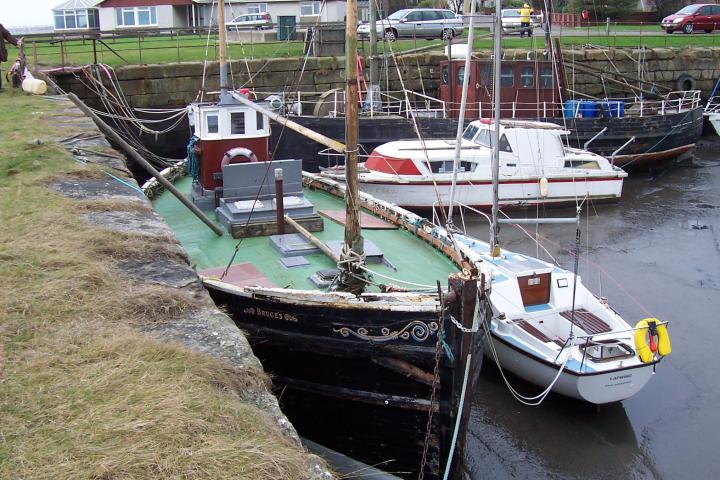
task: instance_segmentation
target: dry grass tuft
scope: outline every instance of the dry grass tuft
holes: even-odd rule
[[[85,201],[77,204],[76,207],[77,211],[82,212],[105,212],[120,211],[144,213],[152,213],[154,210],[149,204],[139,199],[135,200],[107,199],[100,199],[102,200]]]
[[[160,238],[148,248],[147,238],[94,228],[79,220],[79,211],[111,209],[110,202],[84,207],[45,188],[49,180],[79,169],[64,150],[43,144],[0,157],[0,351],[0,478],[199,478],[294,479],[306,477],[306,454],[280,433],[274,421],[255,407],[240,400],[249,391],[264,391],[267,380],[262,372],[251,370],[237,371],[216,359],[165,343],[131,328],[135,324],[161,321],[188,312],[207,301],[190,290],[137,283],[119,272],[115,262],[122,259],[175,258],[182,255]],[[46,112],[54,105],[9,91],[4,94],[3,116],[0,120],[0,147],[6,152],[27,139],[15,134],[39,135],[49,128],[28,112]],[[43,157],[52,150],[53,158]]]

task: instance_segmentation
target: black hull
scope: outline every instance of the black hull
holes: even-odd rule
[[[572,146],[580,148],[606,126],[608,130],[590,144],[589,151],[608,157],[632,137],[636,137],[635,141],[623,149],[616,158],[617,165],[630,170],[639,170],[657,167],[692,150],[702,134],[703,126],[702,107],[685,112],[641,117],[626,116],[621,118],[546,118],[541,120],[563,125],[572,132],[569,137]],[[288,129],[273,128],[271,139],[271,152],[275,151],[274,158],[302,158],[304,167],[307,171],[316,172],[323,168],[343,163],[341,156],[326,156],[317,154],[326,147]],[[402,139],[418,139],[412,120],[404,118],[369,117],[360,119],[360,135],[361,153],[369,153],[380,144]],[[455,138],[458,119],[416,118],[418,129],[424,139]],[[325,117],[293,117],[297,123],[340,141],[344,140],[344,119]]]
[[[283,410],[301,435],[371,465],[406,478],[418,478],[430,407],[434,411],[425,470],[425,478],[441,478],[449,454],[458,401],[455,385],[457,381],[458,360],[451,361],[444,354],[440,357],[437,394],[433,402],[432,386],[386,365],[397,360],[432,375],[435,365],[439,314],[435,312],[391,312],[367,309],[291,304],[271,299],[239,295],[209,286],[210,293],[217,305],[226,307],[238,326],[248,333],[253,350],[271,377]],[[363,334],[381,336],[400,331],[409,332],[401,338],[370,341],[360,338]],[[461,337],[454,328],[447,332],[447,343],[458,352]]]

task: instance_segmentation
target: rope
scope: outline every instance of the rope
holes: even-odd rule
[[[195,152],[195,146],[199,138],[196,136],[192,136],[189,141],[187,147],[187,159],[185,167],[187,175],[192,177],[194,183],[199,182],[200,168],[200,162]]]

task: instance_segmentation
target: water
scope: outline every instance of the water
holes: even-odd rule
[[[592,206],[589,218],[583,217],[580,272],[585,283],[595,292],[603,295],[631,324],[650,315],[669,322],[673,353],[658,365],[657,373],[640,393],[627,401],[599,408],[551,394],[540,407],[525,407],[510,395],[493,363],[486,359],[472,410],[465,477],[475,479],[531,478],[638,479],[715,478],[720,474],[720,376],[715,369],[720,363],[715,353],[720,351],[720,184],[720,140],[706,142],[693,162],[653,175],[634,174],[627,178],[620,204]],[[548,239],[542,243],[564,268],[573,269],[573,259],[568,253],[575,245],[574,225],[540,225],[537,231]],[[503,248],[538,255],[534,242],[513,227],[504,224],[500,237]],[[525,394],[537,394],[541,389],[511,376],[509,380]],[[476,220],[467,230],[482,238],[487,238],[487,225]],[[574,211],[546,211],[547,216],[574,216]],[[512,214],[535,217],[535,210]]]

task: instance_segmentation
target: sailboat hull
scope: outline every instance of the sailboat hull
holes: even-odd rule
[[[552,391],[565,396],[595,404],[604,404],[622,401],[633,396],[645,386],[654,373],[655,363],[649,363],[605,371],[588,373],[577,373],[568,369],[564,370],[553,387]],[[559,369],[559,365],[543,360],[516,346],[493,332],[492,339],[500,367],[505,371],[509,371],[521,378],[544,389],[554,381]],[[485,350],[487,357],[491,356],[487,342]],[[494,363],[494,358],[489,360]]]

